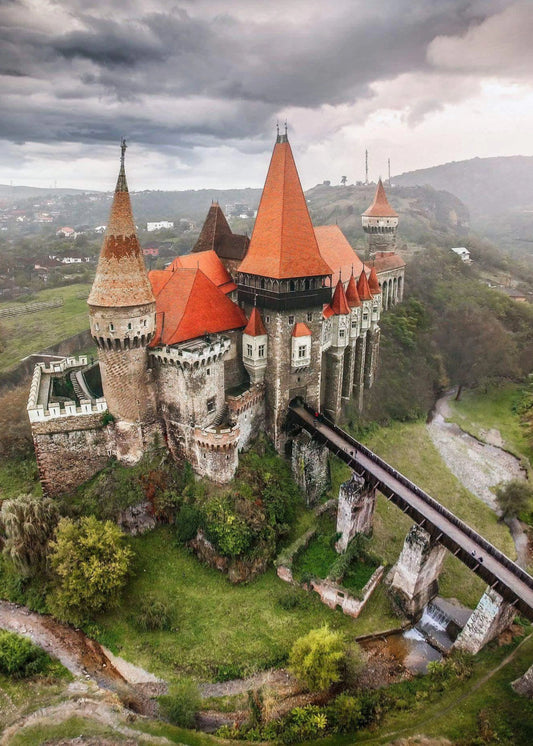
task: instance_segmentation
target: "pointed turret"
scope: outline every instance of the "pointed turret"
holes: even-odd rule
[[[357,285],[357,290],[359,297],[361,301],[372,301],[372,294],[369,285],[367,277],[364,268],[359,278]]]
[[[346,297],[348,304],[350,308],[361,307],[361,301],[358,293],[354,275],[352,274],[348,283],[346,291]]]
[[[373,203],[363,214],[363,216],[372,217],[394,217],[398,218],[398,214],[389,204],[381,178],[379,178]]]
[[[368,235],[369,251],[371,256],[380,251],[394,251],[396,246],[396,238],[399,219],[398,214],[389,204],[381,179],[379,179],[373,203],[362,215],[362,225],[363,229]]]
[[[121,164],[108,223],[100,255],[92,288],[88,300],[89,306],[108,307],[129,307],[154,302],[154,298],[148,277],[141,248],[136,233],[126,179],[124,163],[126,144],[123,139],[121,147]]]
[[[376,271],[374,266],[372,266],[370,274],[368,278],[368,283],[370,291],[372,295],[376,295],[381,293],[381,289],[379,283]]]
[[[251,314],[247,325],[243,333],[253,337],[261,336],[267,334],[260,314],[258,310],[254,307]]]
[[[342,281],[339,279],[336,286],[332,300],[330,305],[335,315],[346,315],[350,313],[350,309]]]
[[[240,273],[278,279],[283,279],[324,276],[331,274],[331,269],[321,256],[289,142],[286,134],[278,134],[261,199],[253,232],[247,254],[239,268]]]

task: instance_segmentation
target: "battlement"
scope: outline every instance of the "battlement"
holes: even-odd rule
[[[236,449],[239,443],[240,429],[238,424],[230,427],[222,428],[215,427],[195,428],[194,432],[194,436],[200,448],[212,451],[229,450]]]
[[[239,395],[227,395],[226,400],[231,415],[236,416],[248,410],[264,400],[265,396],[265,387],[264,382],[260,384],[257,384],[247,389]]]
[[[184,369],[196,368],[210,364],[220,359],[230,350],[231,342],[229,338],[217,335],[216,339],[212,341],[208,341],[204,339],[197,339],[185,342],[173,347],[165,347],[149,350],[149,357],[154,360],[160,365],[172,365]]]

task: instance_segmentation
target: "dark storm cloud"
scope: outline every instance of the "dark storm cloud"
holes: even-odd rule
[[[225,3],[209,2],[187,3],[168,12],[168,3],[151,0],[113,5],[113,17],[108,14],[109,3],[68,0],[51,6],[38,0],[14,0],[0,5],[0,66],[4,103],[0,137],[16,142],[31,141],[41,142],[115,140],[124,132],[140,142],[156,145],[174,144],[185,149],[219,140],[250,139],[260,141],[277,112],[288,106],[312,109],[328,104],[334,106],[370,96],[370,84],[409,72],[430,70],[426,50],[436,37],[461,36],[504,3],[473,0],[419,0],[373,3],[339,0],[328,10],[322,5],[291,0],[270,6],[277,12],[253,14],[254,3]],[[58,23],[50,14],[50,6],[57,14]],[[431,101],[421,106],[431,110]]]

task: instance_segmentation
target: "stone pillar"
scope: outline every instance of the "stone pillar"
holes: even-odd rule
[[[389,591],[394,603],[408,616],[416,619],[420,616],[426,604],[438,594],[438,579],[446,552],[446,548],[433,540],[429,533],[415,523],[408,533],[399,559],[391,572],[392,578]]]
[[[380,329],[377,326],[375,329],[371,330],[367,333],[366,342],[364,381],[365,388],[371,388],[373,384],[377,367],[379,356]]]
[[[305,496],[307,505],[313,505],[319,500],[329,487],[330,480],[328,454],[327,448],[316,441],[307,433],[303,431],[292,441],[291,460],[291,467],[294,479]]]
[[[521,695],[528,697],[529,699],[533,699],[533,665],[531,665],[527,671],[522,676],[511,683],[511,685],[515,692]]]
[[[487,588],[474,611],[452,647],[475,654],[511,624],[516,613],[513,607],[508,603],[494,590]]]
[[[366,332],[362,332],[356,341],[355,362],[354,370],[353,393],[355,403],[359,411],[362,411],[363,407],[364,385],[365,358],[366,350]]]
[[[344,358],[344,363],[342,383],[342,398],[346,400],[351,399],[355,366],[356,344],[356,340],[352,339],[350,345],[345,349]]]
[[[369,536],[372,532],[374,511],[376,499],[376,487],[371,487],[366,483],[364,478],[353,472],[349,480],[340,485],[338,503],[336,532],[342,534],[335,546],[337,552],[341,553],[345,551],[352,538],[359,532]]]
[[[326,353],[326,374],[325,409],[327,414],[336,422],[340,416],[342,403],[343,374],[344,364],[344,348],[330,347]]]

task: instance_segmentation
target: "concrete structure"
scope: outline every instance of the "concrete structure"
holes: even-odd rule
[[[93,414],[106,423],[104,432],[94,436],[99,448],[83,449],[88,436],[71,436],[55,449],[45,447],[42,432],[56,408],[53,386],[40,387],[36,395],[42,412],[33,401],[29,406],[43,484],[49,494],[72,489],[78,479],[56,480],[56,455],[72,441],[71,461],[83,461],[79,474],[86,478],[102,467],[104,456],[112,456],[129,465],[138,462],[155,437],[166,443],[175,460],[188,460],[197,474],[222,483],[232,480],[238,465],[238,455],[259,432],[267,432],[279,453],[290,457],[296,478],[311,504],[328,486],[327,452],[306,436],[291,434],[286,421],[290,401],[304,400],[336,421],[353,396],[362,408],[364,390],[373,385],[379,352],[379,323],[382,307],[379,271],[364,266],[336,225],[313,228],[286,132],[278,134],[251,239],[233,234],[217,202],[212,204],[193,252],[176,258],[166,269],[147,273],[134,222],[124,166],[126,144],[122,143],[120,170],[93,286],[88,300],[91,335],[98,349],[102,396],[91,393],[83,369],[75,374],[81,393],[67,408],[82,412],[88,399]],[[62,414],[53,426],[56,442],[66,419]],[[387,204],[382,185],[378,185],[375,204]],[[63,429],[74,433],[77,419]],[[403,262],[395,255],[398,272],[403,272]],[[367,228],[374,220],[364,216]],[[167,227],[165,221],[150,226]]]
[[[341,484],[339,492],[336,531],[341,534],[335,546],[336,550],[340,553],[345,551],[352,538],[359,533],[368,535],[372,533],[376,494],[375,487],[366,483],[364,478],[353,472],[351,479]]]
[[[489,642],[497,636],[511,624],[516,613],[514,607],[504,601],[498,593],[488,587],[454,644],[454,648],[464,650],[475,655]]]
[[[440,573],[446,552],[445,547],[433,540],[429,533],[419,526],[415,524],[410,530],[405,540],[403,548],[399,558],[391,573],[390,594],[394,603],[409,617],[416,619],[420,616],[426,604],[438,594],[438,577]]]

